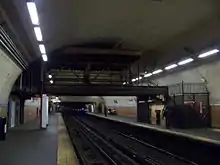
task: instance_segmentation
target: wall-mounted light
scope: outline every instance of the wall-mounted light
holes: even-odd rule
[[[51,73],[50,75],[49,73],[48,78],[51,79],[52,77]]]
[[[126,85],[126,82],[123,82],[123,85]]]
[[[184,65],[190,63],[194,61],[194,59],[190,58],[187,59],[179,62],[178,65],[181,65],[179,66]]]
[[[148,77],[152,76],[154,74],[151,73],[146,74],[144,76],[145,78]]]
[[[37,11],[36,4],[33,2],[27,2],[27,6],[31,20],[32,24],[35,25],[39,25],[39,20]]]
[[[50,84],[53,84],[54,83],[53,80],[50,80]]]
[[[217,54],[219,51],[218,49],[214,49],[214,50],[209,51],[205,53],[203,53],[199,55],[198,54],[198,58],[204,58],[211,55]]]
[[[43,41],[42,33],[40,27],[34,27],[34,30],[37,41]]]
[[[161,69],[159,69],[152,72],[153,75],[158,74],[164,71]]]
[[[45,54],[43,54],[42,57],[43,61],[46,61],[44,62],[48,61],[47,55]]]
[[[40,44],[39,47],[41,54],[46,54],[46,50],[44,45],[42,44]]]
[[[175,64],[171,64],[173,65],[170,65],[166,67],[165,66],[165,70],[169,70],[177,67],[179,65]]]

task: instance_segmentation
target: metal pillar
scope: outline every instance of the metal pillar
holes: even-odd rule
[[[25,99],[22,97],[20,97],[20,119],[19,123],[22,124],[24,124],[24,107]]]
[[[129,84],[132,84],[131,79],[132,81],[132,69],[130,64],[129,69],[129,76],[128,74],[129,81],[128,79]]]
[[[139,80],[140,74],[140,65],[138,60],[138,79],[137,83],[139,83],[137,85],[141,84],[140,83],[140,78]]]
[[[41,95],[41,102],[39,103],[41,104],[40,108],[41,106],[40,111],[40,126],[42,129],[42,115],[43,103],[42,98],[43,100],[44,86],[44,63],[42,60],[41,65],[41,73],[40,71],[41,75],[40,77],[41,79],[41,84],[40,88],[41,92],[40,91]]]
[[[144,98],[146,97],[137,97],[137,121],[139,122],[143,122],[151,124],[150,116],[151,116],[150,108],[149,107],[148,100],[147,98],[149,97]]]

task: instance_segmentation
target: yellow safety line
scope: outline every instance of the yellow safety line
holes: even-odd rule
[[[64,123],[63,119],[61,115],[59,115],[58,122],[59,123],[58,128],[58,151],[57,155],[58,155],[57,161],[57,165],[78,165],[78,163],[76,155],[69,136]]]

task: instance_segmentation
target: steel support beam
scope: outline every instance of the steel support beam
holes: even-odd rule
[[[65,95],[84,96],[141,96],[158,95],[162,94],[163,95],[168,95],[168,87],[164,86],[158,87],[136,86],[126,86],[98,85],[88,85],[90,86],[82,85],[62,86],[57,86],[53,85],[55,86],[47,86],[45,90],[46,90],[46,93],[53,95]]]

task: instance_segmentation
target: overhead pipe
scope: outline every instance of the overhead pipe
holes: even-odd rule
[[[0,42],[5,49],[9,52],[11,58],[21,67],[23,68],[21,69],[26,69],[28,65],[27,63],[22,57],[21,53],[20,53],[11,39],[5,31],[1,25],[0,28]]]

